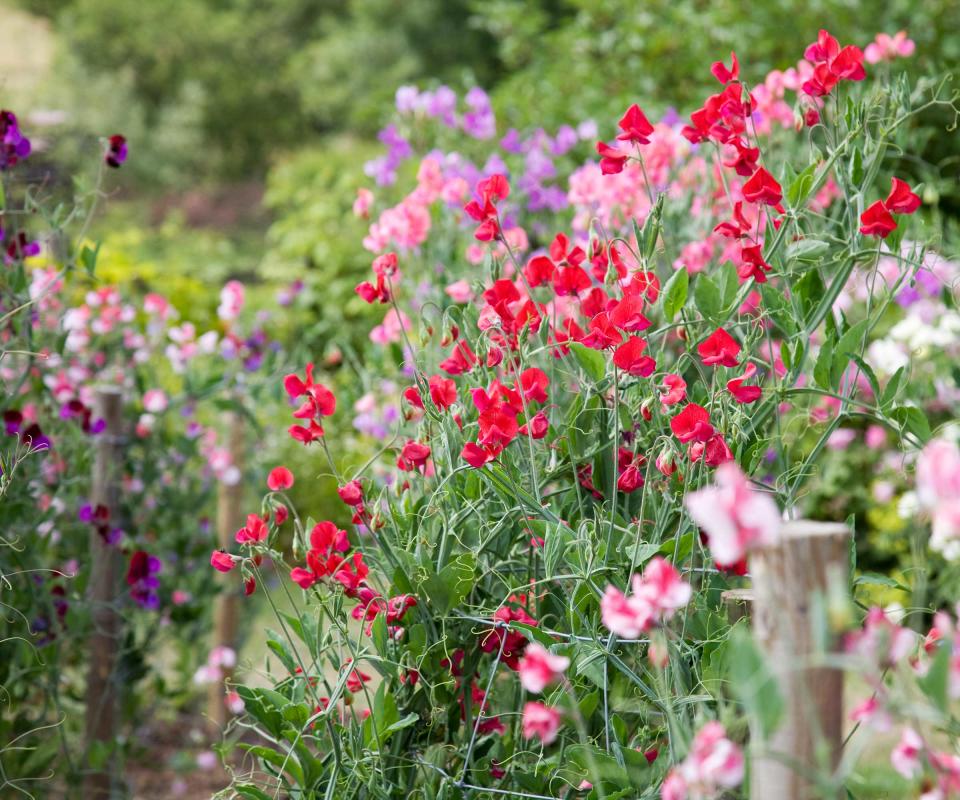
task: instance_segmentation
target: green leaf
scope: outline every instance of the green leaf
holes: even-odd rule
[[[253,784],[236,784],[234,789],[238,795],[249,800],[273,800],[273,797],[257,787]]]
[[[697,278],[694,288],[694,298],[697,310],[704,316],[711,319],[717,319],[722,307],[720,291],[715,282],[703,272]]]
[[[887,383],[882,392],[879,399],[880,408],[886,413],[895,402],[905,375],[905,367],[900,367],[894,374]]]
[[[730,646],[727,651],[730,678],[732,691],[756,722],[763,737],[767,738],[775,730],[783,711],[784,702],[774,677],[752,638],[744,628],[737,626],[731,631]]]
[[[83,246],[80,253],[80,263],[87,272],[89,276],[93,277],[100,248],[100,243],[97,243],[96,247],[93,249],[86,245]]]
[[[860,585],[874,585],[894,588],[904,592],[911,592],[908,587],[888,576],[876,573],[866,572],[856,577],[853,582],[855,586]]]
[[[606,374],[606,359],[602,352],[589,348],[582,344],[577,342],[570,342],[569,346],[580,366],[593,381],[597,383],[603,380]]]
[[[863,157],[862,150],[858,147],[854,147],[853,154],[850,165],[850,179],[852,184],[857,187],[861,185],[864,176]]]
[[[834,353],[834,343],[828,340],[823,343],[820,349],[817,359],[814,366],[813,375],[816,385],[825,390],[831,391],[834,387],[831,381],[831,376]]]
[[[952,647],[949,642],[944,642],[938,647],[937,652],[927,672],[918,682],[922,690],[935,705],[938,710],[948,711],[948,693]]]
[[[810,165],[793,180],[787,190],[787,199],[790,206],[796,208],[802,206],[806,200],[814,185],[817,164],[815,163]]]
[[[431,575],[422,582],[420,592],[440,614],[445,614],[460,603],[469,594],[474,584],[476,564],[472,553],[462,553],[445,566],[439,573]]]
[[[662,304],[665,317],[668,322],[673,320],[685,304],[688,296],[689,276],[685,267],[681,267],[671,277],[663,288],[662,297]]]
[[[902,429],[914,434],[922,443],[926,443],[932,436],[932,434],[926,414],[918,408],[914,406],[900,406],[890,411],[890,417],[900,424]]]
[[[786,249],[786,256],[787,260],[793,260],[806,263],[818,263],[830,251],[830,247],[828,243],[823,241],[805,238],[789,244]]]

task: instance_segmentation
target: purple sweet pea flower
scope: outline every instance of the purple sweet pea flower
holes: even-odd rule
[[[0,170],[10,168],[29,156],[31,151],[31,142],[20,132],[15,114],[7,110],[0,110]]]
[[[556,136],[551,143],[550,149],[552,154],[558,156],[564,155],[576,145],[578,141],[578,136],[576,131],[570,125],[563,125],[558,130]]]

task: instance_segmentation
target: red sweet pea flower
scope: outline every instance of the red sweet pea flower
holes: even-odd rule
[[[296,374],[288,374],[284,380],[284,387],[291,399],[296,399],[305,394],[309,396],[304,404],[295,412],[294,417],[308,419],[315,416],[330,416],[335,412],[336,404],[336,399],[332,392],[321,384],[315,382],[313,375],[313,363],[308,363],[305,368],[306,376],[306,381],[301,380]]]
[[[741,201],[737,201],[734,206],[733,215],[732,219],[719,224],[714,228],[714,232],[728,238],[732,238],[737,239],[741,238],[750,232],[752,226],[743,214],[743,205]]]
[[[840,80],[861,81],[866,75],[863,65],[864,54],[859,48],[851,45],[841,48],[837,40],[825,30],[820,30],[817,41],[806,48],[805,58],[814,64],[813,76],[802,85],[803,92],[814,97],[828,95]]]
[[[680,375],[672,374],[666,374],[663,379],[663,384],[667,390],[660,393],[660,401],[665,406],[673,405],[683,400],[686,395],[686,383]]]
[[[639,332],[644,330],[652,324],[650,320],[644,316],[643,311],[645,304],[642,296],[630,294],[617,303],[608,313],[610,321],[614,326],[628,332]]]
[[[877,236],[885,239],[897,226],[896,222],[882,201],[878,200],[862,213],[860,218],[862,223],[860,229],[861,234],[871,236]]]
[[[487,447],[492,446],[502,448],[509,444],[519,434],[519,427],[516,417],[517,412],[510,405],[497,402],[482,410],[478,418],[480,432],[478,438],[478,444]]]
[[[643,145],[649,144],[649,137],[655,132],[653,127],[637,104],[632,104],[627,110],[617,125],[623,132],[617,135],[617,139]]]
[[[907,183],[898,178],[894,177],[892,181],[891,191],[884,202],[884,205],[888,211],[900,214],[911,214],[915,212],[921,204],[921,198],[913,192]]]
[[[527,435],[536,440],[544,438],[549,430],[549,420],[544,412],[540,411],[531,419],[529,423],[524,425],[519,428],[520,435]]]
[[[348,595],[353,596],[358,590],[369,573],[369,568],[363,561],[362,553],[355,551],[349,561],[343,561],[340,568],[332,575],[335,580],[343,585]]]
[[[543,403],[547,402],[547,398],[546,390],[549,385],[549,377],[540,368],[529,368],[521,373],[519,382],[520,386],[519,391],[521,391],[524,399],[528,401]]]
[[[714,436],[715,431],[709,420],[709,415],[706,409],[697,404],[690,403],[679,413],[672,418],[670,422],[671,430],[680,442],[686,443],[691,441],[706,442]]]
[[[741,349],[739,343],[722,328],[719,328],[698,346],[697,350],[705,365],[720,365],[728,367],[735,367],[739,365],[738,356]]]
[[[557,267],[552,260],[546,256],[540,255],[530,259],[523,270],[523,274],[532,289],[533,288],[551,282]]]
[[[760,149],[749,147],[741,139],[736,139],[732,142],[736,150],[736,156],[731,159],[724,160],[723,165],[729,168],[734,169],[737,174],[745,177],[753,175],[757,167],[757,163],[760,156]]]
[[[519,661],[528,643],[526,636],[519,631],[495,627],[482,636],[480,646],[484,653],[501,652],[501,643],[503,643],[501,661],[511,669],[517,670]],[[508,623],[515,621],[532,626],[537,626],[538,622],[521,608],[515,608],[511,606],[506,606],[497,610],[493,616],[493,622]]]
[[[231,571],[234,567],[236,563],[235,557],[221,550],[214,550],[211,555],[211,565],[220,572],[226,573]]]
[[[242,544],[253,542],[260,542],[266,540],[269,534],[269,529],[265,520],[256,514],[249,514],[245,526],[236,532],[235,537],[236,542]]]
[[[496,459],[503,448],[491,446],[484,447],[472,442],[468,442],[464,447],[461,453],[461,457],[473,467],[479,469],[488,463]]]
[[[648,302],[655,303],[659,296],[660,290],[660,282],[658,277],[655,273],[641,270],[633,274],[630,281],[624,288],[624,295],[640,297],[645,297]],[[612,252],[617,253],[616,248]]]
[[[310,535],[311,551],[326,556],[333,550],[345,553],[349,548],[349,541],[346,531],[338,528],[332,521],[322,521],[314,525]]]
[[[279,466],[270,471],[267,480],[268,488],[272,491],[283,491],[292,487],[294,483],[294,476],[292,472],[284,466]]]
[[[338,488],[338,494],[340,498],[346,505],[354,507],[363,504],[363,493],[362,486],[359,480],[353,480]]]
[[[497,174],[480,181],[477,185],[477,194],[481,197],[480,201],[472,200],[464,206],[464,210],[471,218],[480,223],[475,232],[475,238],[480,241],[491,241],[498,237],[501,232],[496,204],[500,200],[509,196],[510,190],[509,184],[505,176]]]
[[[652,374],[656,367],[656,363],[654,359],[643,354],[647,346],[647,341],[640,337],[629,337],[627,341],[615,350],[613,357],[613,363],[619,368],[634,376],[647,377]]]
[[[566,263],[571,266],[580,266],[586,258],[586,252],[579,246],[570,247],[570,243],[568,237],[562,232],[556,235],[550,246],[549,251],[550,258],[557,263]]]
[[[336,399],[333,393],[323,385],[316,382],[313,377],[313,363],[306,365],[306,381],[302,380],[295,374],[288,374],[284,380],[284,387],[291,399],[296,399],[306,394],[307,398],[293,414],[294,418],[310,420],[308,426],[294,425],[289,430],[290,437],[307,444],[320,438],[325,434],[318,418],[333,415],[336,407]]]
[[[588,327],[589,331],[579,340],[583,345],[590,348],[600,350],[619,345],[623,340],[623,335],[610,320],[607,312],[602,312],[595,315],[591,320]]]
[[[423,444],[409,439],[404,445],[397,463],[399,468],[403,470],[409,471],[420,468],[424,468],[431,454],[431,450],[429,446]]]
[[[580,267],[570,266],[558,268],[552,280],[555,293],[559,296],[575,296],[584,290],[590,288],[591,284],[591,279],[584,269]]]
[[[742,192],[745,199],[750,202],[761,203],[772,206],[778,205],[782,199],[782,187],[765,168],[759,167],[753,175],[742,187]]]
[[[773,267],[763,259],[761,244],[740,247],[740,262],[736,267],[739,278],[743,281],[753,278],[758,283],[765,283],[767,279],[767,274]]]
[[[616,148],[610,146],[602,142],[598,142],[596,146],[597,152],[601,156],[600,167],[603,175],[617,174],[623,171],[628,155]]]
[[[703,458],[707,466],[715,467],[732,460],[733,456],[722,435],[716,434],[704,442],[697,441],[690,444],[688,451],[689,460],[696,462]]]
[[[741,377],[731,379],[727,383],[727,388],[738,403],[745,404],[751,404],[757,401],[762,395],[762,390],[760,386],[743,386],[744,383],[754,377],[757,371],[756,366],[752,363],[748,363],[744,373]]]
[[[439,364],[440,368],[444,371],[451,375],[457,375],[470,372],[480,361],[465,340],[458,340],[455,344],[450,356]]]
[[[424,409],[424,405],[418,389],[416,386],[411,386],[404,389],[402,396],[414,407],[422,410]]]
[[[448,409],[457,399],[456,383],[451,379],[445,378],[439,375],[435,375],[430,377],[428,382],[431,399],[436,407],[442,411]]]
[[[735,52],[731,52],[731,68],[728,70],[722,61],[714,62],[711,67],[711,72],[720,83],[726,84],[737,80],[739,75],[739,64]]]

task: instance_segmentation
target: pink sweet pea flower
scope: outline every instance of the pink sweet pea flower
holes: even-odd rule
[[[523,711],[522,730],[524,738],[530,739],[538,736],[546,747],[556,740],[561,722],[560,712],[556,709],[537,702],[526,702]]]
[[[221,550],[212,551],[211,558],[211,565],[220,572],[226,573],[231,571],[235,565],[235,557]]]
[[[294,482],[294,476],[292,472],[284,466],[277,466],[268,474],[267,483],[269,489],[274,492],[287,490],[293,486]]]
[[[890,761],[895,770],[906,779],[911,780],[919,776],[923,769],[920,757],[924,749],[924,742],[918,733],[910,727],[905,727],[902,732],[901,738],[890,754]]]
[[[537,642],[532,642],[525,648],[523,658],[518,662],[518,673],[521,684],[526,690],[532,693],[541,693],[546,686],[560,679],[563,673],[570,665],[569,659],[563,656],[553,654]]]
[[[743,558],[749,549],[772,542],[780,528],[781,518],[775,502],[767,495],[753,490],[745,476],[735,462],[729,461],[720,465],[716,470],[715,484],[687,495],[685,502],[692,518],[709,535],[709,546],[714,559],[718,564],[733,564]]]

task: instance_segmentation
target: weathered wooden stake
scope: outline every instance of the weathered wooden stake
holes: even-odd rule
[[[777,680],[784,702],[784,715],[776,731],[756,749],[751,769],[751,797],[755,800],[810,800],[823,798],[807,778],[815,771],[834,769],[839,758],[843,739],[843,671],[821,665],[825,646],[815,640],[814,628],[817,597],[825,606],[830,582],[847,578],[851,531],[844,524],[803,521],[784,522],[781,539],[774,545],[750,555],[753,590],[752,621],[754,636]],[[832,649],[836,642],[826,642],[826,649]]]
[[[221,482],[218,487],[217,526],[218,546],[226,550],[235,548],[235,533],[244,526],[245,516],[243,506],[243,481],[239,480],[231,486]],[[222,646],[236,649],[237,605],[237,577],[233,574],[225,575],[218,573],[214,578],[222,583],[221,590],[217,597],[214,612],[214,628],[213,647]],[[224,417],[224,427],[227,432],[231,463],[242,472],[244,453],[244,429],[242,416],[230,411]],[[231,671],[224,669],[224,681],[213,682],[208,689],[208,715],[211,721],[220,728],[224,728],[228,717],[225,702],[225,682]]]
[[[115,743],[119,700],[118,683],[115,669],[122,635],[121,620],[117,607],[119,596],[119,579],[122,569],[120,551],[92,528],[89,541],[90,571],[88,594],[91,610],[92,632],[88,641],[89,665],[86,694],[85,745],[87,771],[84,777],[84,797],[93,800],[104,800],[120,795],[117,771],[118,760],[112,752],[106,753]],[[123,466],[123,444],[122,391],[115,387],[103,387],[96,390],[94,402],[94,416],[105,421],[105,429],[95,438],[95,457],[90,501],[94,508],[102,505],[109,510],[111,525],[116,524]],[[103,762],[95,767],[90,761]],[[95,751],[98,758],[91,759]]]

